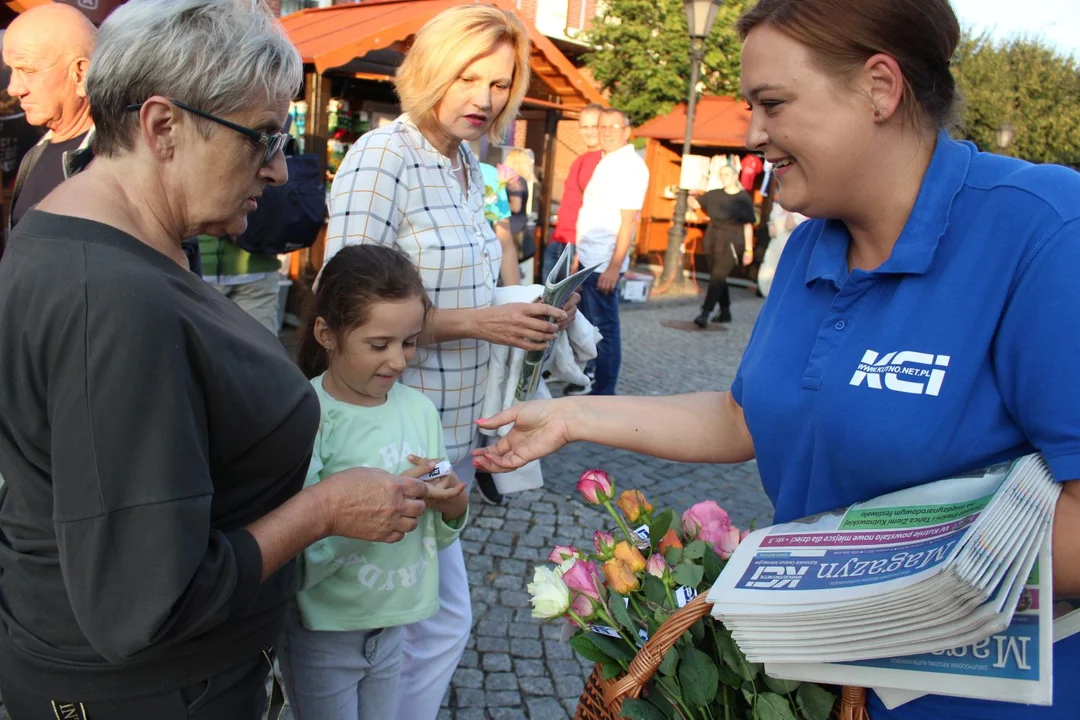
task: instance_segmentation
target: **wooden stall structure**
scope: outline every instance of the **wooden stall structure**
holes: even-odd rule
[[[682,103],[667,114],[648,121],[635,131],[634,137],[646,139],[645,160],[650,172],[650,183],[642,211],[636,242],[637,257],[649,256],[662,258],[668,243],[668,233],[671,228],[682,163],[681,153],[686,124],[686,104]],[[707,96],[699,99],[695,111],[691,155],[746,154],[745,141],[750,115],[743,101],[727,96]],[[691,262],[705,230],[705,222],[686,223],[686,251]]]
[[[416,32],[431,18],[454,5],[474,4],[465,0],[371,0],[363,3],[300,11],[281,18],[283,26],[305,62],[305,97],[307,112],[304,136],[305,150],[325,159],[329,126],[329,102],[332,97],[349,94],[384,119],[397,113],[397,100],[390,82]],[[540,238],[547,238],[555,171],[558,120],[576,117],[578,110],[591,102],[607,104],[603,97],[544,34],[523,18],[532,43],[531,83],[515,129],[515,144],[533,150],[542,183],[539,198]],[[300,264],[318,267],[321,263],[322,243],[317,243],[309,257],[294,260],[293,275],[302,274]],[[478,0],[509,11],[517,9],[512,0]]]

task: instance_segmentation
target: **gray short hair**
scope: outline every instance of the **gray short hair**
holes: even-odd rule
[[[139,104],[155,94],[174,98],[210,114],[227,115],[259,103],[285,101],[297,95],[304,75],[301,57],[261,0],[130,0],[113,11],[101,27],[87,79],[87,91],[96,128],[95,151],[106,156],[132,147],[135,114],[125,110],[130,105]],[[213,124],[195,117],[197,125],[206,137],[212,132]]]

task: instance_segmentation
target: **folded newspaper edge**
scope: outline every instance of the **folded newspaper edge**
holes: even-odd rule
[[[599,264],[584,268],[573,274],[569,273],[574,246],[567,244],[557,262],[545,279],[541,302],[557,308],[563,307],[570,297],[599,266]],[[515,401],[524,402],[530,399],[536,391],[543,369],[550,357],[553,345],[549,344],[544,350],[531,350],[526,353],[519,382],[515,394]],[[556,279],[565,273],[566,277],[561,280]]]
[[[1052,642],[1080,630],[1080,605],[1058,605],[1063,616],[1055,623],[1051,581],[1050,530],[1059,489],[1041,456],[1029,455],[1008,463],[889,494],[843,509],[756,531],[739,546],[709,594],[714,616],[724,621],[750,662],[765,662],[767,674],[776,678],[873,687],[889,709],[928,693],[1049,705],[1052,697]]]

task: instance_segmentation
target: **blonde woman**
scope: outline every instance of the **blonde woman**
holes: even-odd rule
[[[414,361],[401,377],[405,384],[424,391],[440,411],[447,453],[458,477],[469,486],[476,473],[469,453],[479,444],[475,423],[481,413],[491,343],[541,350],[555,338],[557,327],[548,318],[569,322],[567,311],[538,303],[491,306],[504,253],[484,213],[484,184],[479,164],[468,143],[486,136],[495,143],[501,140],[515,118],[528,86],[530,43],[523,25],[510,13],[487,6],[460,6],[445,10],[422,27],[397,74],[396,85],[404,113],[393,122],[361,137],[343,160],[332,186],[326,260],[346,245],[369,243],[396,246],[408,254],[419,270],[434,307],[430,328]],[[470,593],[459,542],[440,551],[440,610],[433,618],[406,627],[401,687],[407,695],[398,716],[410,720],[434,718],[467,641],[471,625]]]

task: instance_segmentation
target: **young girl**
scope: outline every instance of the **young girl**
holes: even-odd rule
[[[404,625],[428,618],[438,610],[438,551],[456,541],[467,516],[467,497],[464,486],[451,471],[430,482],[427,511],[415,529],[394,545],[330,537],[311,546],[301,555],[302,585],[280,642],[281,667],[295,720],[380,720],[395,717]],[[395,381],[413,358],[430,304],[418,272],[406,254],[385,246],[359,245],[342,248],[323,269],[299,352],[299,363],[321,399],[321,421],[306,482],[310,485],[342,469],[360,466],[382,468],[391,473],[421,478],[446,457],[439,412],[422,393]]]

